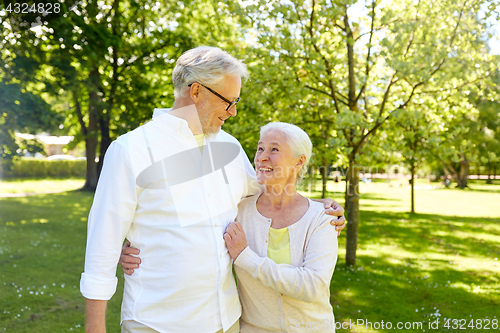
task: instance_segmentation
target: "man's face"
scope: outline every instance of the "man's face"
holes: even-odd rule
[[[201,91],[200,96],[200,102],[197,107],[199,117],[202,128],[204,134],[214,134],[219,132],[225,120],[231,116],[235,117],[237,113],[237,106],[235,105],[227,111],[228,103],[224,101],[204,87],[200,86]],[[228,100],[232,101],[239,97],[241,88],[241,81],[240,77],[230,76],[226,76],[216,85],[208,87],[223,96]]]

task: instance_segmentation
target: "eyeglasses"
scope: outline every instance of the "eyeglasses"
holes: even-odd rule
[[[228,111],[240,101],[242,99],[239,97],[234,100],[235,101],[231,101],[221,95],[210,88],[198,82],[199,84],[205,88],[218,97],[225,102],[229,104],[227,108],[226,107],[226,111]],[[194,83],[192,83],[187,86],[190,87]]]

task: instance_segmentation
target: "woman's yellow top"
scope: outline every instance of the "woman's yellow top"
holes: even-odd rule
[[[277,264],[291,264],[290,247],[290,239],[289,235],[288,228],[274,229],[270,227],[269,230],[269,241],[268,245],[267,256],[271,259]]]

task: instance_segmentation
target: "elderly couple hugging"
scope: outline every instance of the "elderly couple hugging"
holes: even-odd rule
[[[120,137],[108,148],[89,218],[85,269],[81,279],[81,291],[86,299],[86,332],[106,332],[105,314],[107,302],[117,290],[116,266],[119,261],[126,275],[122,307],[122,332],[178,332],[195,333],[238,332],[334,332],[334,318],[330,300],[330,284],[337,258],[337,235],[345,226],[342,207],[330,199],[315,201],[304,197],[297,192],[296,184],[306,172],[312,152],[312,144],[307,134],[297,126],[278,122],[270,123],[262,127],[254,161],[254,169],[238,141],[220,129],[227,117],[236,116],[242,79],[248,76],[245,65],[222,50],[211,47],[198,47],[184,53],[177,61],[173,74],[175,100],[172,109],[156,109],[151,121]],[[232,270],[233,264],[237,279],[237,288]]]

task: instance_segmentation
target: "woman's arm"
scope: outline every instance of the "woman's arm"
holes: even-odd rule
[[[277,264],[272,260],[266,257],[260,257],[246,245],[246,239],[242,228],[235,228],[233,224],[228,227],[229,231],[224,236],[226,243],[235,265],[243,269],[266,285],[283,294],[296,299],[307,302],[313,302],[323,295],[325,290],[329,285],[337,259],[338,251],[337,234],[334,228],[330,227],[329,219],[325,217],[314,230],[306,245],[304,260],[302,266],[298,267],[285,264]]]

